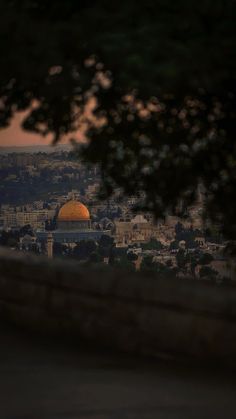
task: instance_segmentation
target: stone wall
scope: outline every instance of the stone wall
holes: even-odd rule
[[[88,339],[126,351],[154,355],[162,353],[195,357],[235,364],[236,356],[236,286],[217,286],[197,281],[161,279],[151,275],[104,270],[81,270],[75,262],[49,261],[42,258],[0,251],[0,319],[7,320],[42,332],[62,334],[63,338],[67,335]]]

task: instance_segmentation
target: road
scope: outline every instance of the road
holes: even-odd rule
[[[212,369],[177,364],[172,361],[144,359],[98,351],[92,348],[79,348],[78,343],[62,343],[58,340],[47,340],[37,337],[33,337],[8,328],[1,328],[0,337],[0,419],[167,419],[209,419],[236,418],[236,381],[234,372],[216,371]]]

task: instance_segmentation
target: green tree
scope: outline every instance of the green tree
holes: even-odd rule
[[[7,242],[7,246],[12,248],[16,248],[18,245],[18,240],[14,237],[9,237],[8,241]]]
[[[132,262],[136,261],[138,259],[138,255],[133,252],[128,252],[127,257],[128,260]]]
[[[127,271],[131,271],[131,272],[135,271],[135,269],[134,264],[130,261],[128,260],[126,256],[119,256],[121,257],[114,258],[112,265],[114,268],[118,268]]]
[[[103,234],[100,239],[98,244],[99,244],[100,247],[109,247],[109,248],[113,245],[114,241],[114,238],[110,236]]]
[[[217,275],[217,271],[212,268],[209,266],[202,266],[199,271],[199,274],[200,278],[212,279],[216,279]]]
[[[184,227],[182,223],[178,222],[175,226],[175,233],[176,237],[178,240],[182,240],[182,236],[181,236],[184,230]],[[181,238],[178,237],[180,236]]]
[[[79,260],[85,260],[89,259],[90,255],[96,251],[97,247],[96,243],[92,240],[83,240],[76,244],[76,245],[73,250],[73,256],[77,258]]]
[[[97,263],[102,262],[102,259],[100,255],[97,251],[93,251],[95,252],[91,252],[89,256],[89,261],[92,263]]]
[[[190,257],[188,253],[183,249],[179,249],[176,255],[176,260],[178,268],[184,271],[186,270],[186,264],[190,261]]]
[[[28,225],[23,225],[25,226],[21,227],[19,231],[20,237],[22,237],[26,235],[34,236],[33,235],[33,230],[30,224],[26,224]]]
[[[207,265],[211,263],[214,259],[212,255],[208,253],[203,253],[200,258],[198,263],[201,265]]]
[[[0,245],[3,246],[11,247],[15,247],[18,245],[19,241],[19,232],[17,231],[7,231],[3,230],[0,236]]]
[[[147,256],[144,256],[142,261],[141,263],[140,270],[143,271],[154,271],[155,269],[155,264],[153,262],[153,256],[149,255],[145,255]]]
[[[68,254],[68,250],[67,246],[57,242],[54,242],[53,245],[53,255],[56,256],[64,256],[62,255]]]
[[[177,273],[175,268],[172,268],[172,264],[168,263],[164,264],[165,263],[155,262],[155,271],[161,275],[165,276],[166,277],[176,277],[176,273]]]
[[[114,239],[111,237],[107,235],[102,235],[99,241],[98,246],[98,250],[99,254],[103,257],[108,257],[112,259],[113,259],[112,250],[114,243]]]
[[[149,242],[145,243],[142,244],[142,249],[145,250],[159,250],[163,249],[163,246],[161,242],[154,238],[151,238]]]

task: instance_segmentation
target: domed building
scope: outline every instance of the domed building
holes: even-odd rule
[[[110,234],[110,230],[96,230],[92,228],[90,213],[88,209],[85,205],[78,201],[74,200],[70,200],[63,205],[60,209],[57,218],[57,229],[51,232],[53,241],[58,243],[73,244],[83,240],[91,240],[98,241],[103,234]],[[39,241],[43,241],[47,240],[48,232],[46,231],[39,231],[35,233]]]
[[[79,201],[71,200],[63,205],[60,209],[58,214],[57,221],[58,228],[62,230],[73,230],[77,229],[81,230],[86,229],[91,229],[91,225],[90,214],[86,206]]]

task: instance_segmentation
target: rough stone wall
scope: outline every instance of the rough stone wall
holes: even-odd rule
[[[153,355],[162,353],[187,355],[207,359],[236,364],[236,286],[217,286],[196,281],[163,279],[150,275],[101,270],[81,270],[76,263],[57,261],[49,261],[40,257],[25,256],[12,252],[0,251],[0,319],[10,321],[43,332],[58,333],[64,336],[69,335],[93,340],[126,351]]]

